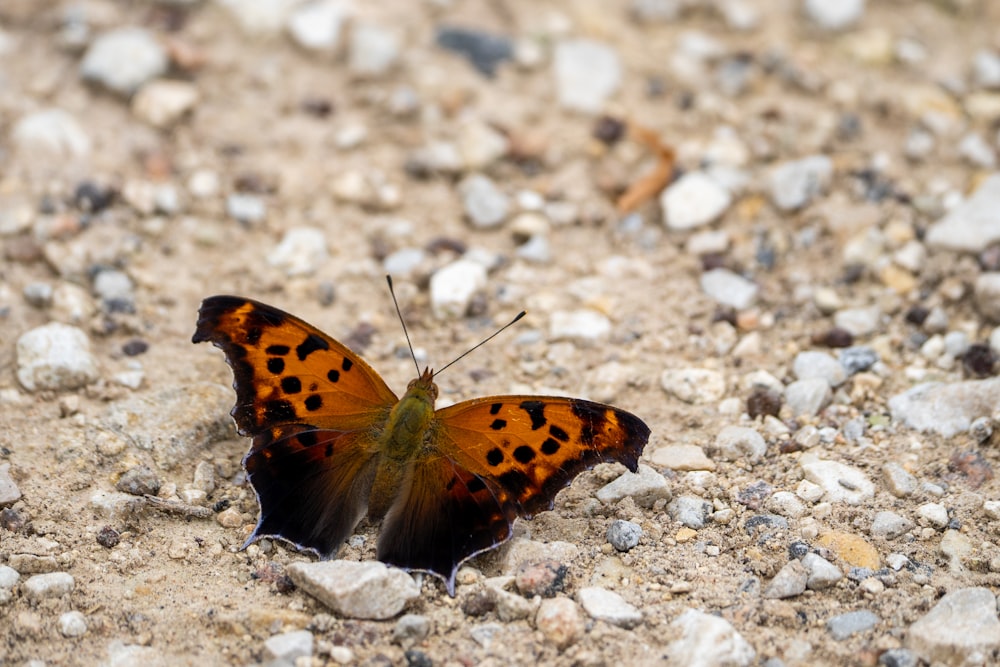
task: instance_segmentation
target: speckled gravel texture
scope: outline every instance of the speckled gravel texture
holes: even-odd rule
[[[1000,4],[991,0],[773,1],[757,0],[430,0],[419,2],[4,0],[0,5],[0,665],[608,665],[986,665],[1000,661],[1000,483],[995,479],[1000,411]],[[353,604],[338,575],[307,575],[306,557],[268,539],[239,551],[258,510],[239,463],[248,446],[231,425],[232,377],[219,350],[190,342],[200,301],[220,292],[250,296],[298,315],[358,350],[399,393],[414,373],[383,277],[390,271],[421,365],[440,367],[525,309],[526,319],[440,377],[441,404],[499,393],[560,393],[613,403],[642,417],[653,430],[637,477],[607,463],[580,475],[548,512],[517,524],[511,544],[466,563],[452,599],[432,577]],[[349,562],[373,559],[377,526],[362,524],[340,553]],[[632,211],[615,206],[622,193],[645,181],[648,190]],[[673,150],[670,182],[648,178]],[[377,587],[401,573],[366,567]]]

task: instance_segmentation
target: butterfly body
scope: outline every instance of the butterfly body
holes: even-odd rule
[[[243,463],[261,508],[260,518],[246,545],[264,536],[276,537],[331,559],[364,515],[382,524],[375,553],[380,560],[406,569],[431,572],[445,581],[449,594],[454,595],[455,575],[462,562],[507,541],[516,517],[528,518],[553,506],[555,495],[583,470],[603,461],[618,461],[634,472],[650,429],[633,414],[605,405],[573,398],[542,396],[497,396],[465,401],[435,411],[438,390],[430,369],[413,380],[400,400],[358,355],[305,322],[272,307],[242,297],[216,296],[203,301],[193,342],[211,341],[223,350],[233,370],[237,401],[232,413],[240,433],[254,439]]]

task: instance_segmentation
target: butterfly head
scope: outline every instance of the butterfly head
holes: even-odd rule
[[[407,387],[408,393],[415,392],[422,392],[427,394],[432,404],[438,398],[438,389],[434,381],[434,371],[427,367],[425,367],[424,371],[416,378],[410,381]]]

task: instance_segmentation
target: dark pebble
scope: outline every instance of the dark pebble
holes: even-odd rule
[[[821,345],[830,348],[845,348],[851,346],[854,341],[854,335],[845,329],[837,327],[833,327],[812,336],[812,342],[817,345]]]
[[[929,315],[931,310],[926,307],[921,305],[914,305],[906,313],[905,318],[906,322],[917,326],[921,326]]]
[[[523,563],[519,566],[515,574],[515,585],[519,592],[526,597],[540,596],[544,598],[550,598],[565,590],[569,571],[566,565],[554,560],[543,560]]]
[[[790,558],[799,559],[805,556],[810,551],[810,547],[806,542],[800,541],[795,541],[790,544],[788,549]]]
[[[774,391],[763,387],[756,387],[747,400],[747,411],[749,416],[753,419],[764,416],[770,416],[777,417],[779,413],[782,403],[782,399],[781,395]]]
[[[132,339],[122,345],[122,352],[127,356],[137,356],[146,352],[149,346],[146,341],[139,339]]]
[[[1000,244],[995,244],[990,246],[979,255],[979,261],[983,270],[987,272],[995,272],[1000,271]]]
[[[878,665],[881,667],[915,667],[919,664],[917,655],[908,649],[902,648],[896,648],[885,651],[878,657]]]
[[[867,370],[879,361],[879,355],[873,348],[866,346],[853,346],[842,350],[838,356],[838,360],[848,375],[854,375],[860,372]]]
[[[439,47],[459,54],[465,57],[476,70],[488,77],[493,77],[499,64],[513,58],[513,48],[510,40],[504,36],[471,29],[444,26],[437,29],[436,42]]]
[[[13,508],[6,508],[0,511],[0,527],[13,533],[19,532],[25,526],[26,522],[25,517],[17,510]]]
[[[404,652],[404,656],[408,667],[433,667],[433,661],[429,656],[420,650],[411,649]]]
[[[329,99],[318,97],[307,97],[300,102],[300,109],[307,114],[320,118],[325,118],[331,115],[334,110],[334,104]]]
[[[765,481],[760,480],[745,488],[741,489],[737,492],[736,499],[737,502],[753,510],[759,509],[767,498],[771,496],[773,492],[773,487]]]
[[[119,532],[109,526],[105,526],[101,528],[96,537],[96,541],[102,546],[106,548],[112,548],[120,543],[120,536]]]
[[[227,509],[231,506],[231,500],[223,498],[214,503],[212,507],[213,512],[219,513]]]
[[[116,489],[123,492],[138,496],[147,495],[156,495],[160,488],[161,482],[155,472],[147,466],[140,465],[132,468],[127,471],[121,476],[116,484]]]
[[[970,346],[962,357],[963,367],[970,376],[981,378],[988,377],[994,375],[996,366],[997,359],[996,355],[988,345],[977,343]]]
[[[112,202],[114,198],[114,192],[110,189],[102,187],[92,182],[86,181],[78,185],[74,194],[74,204],[82,211],[90,213],[96,213],[101,211],[108,207]]]
[[[333,304],[336,298],[336,291],[334,283],[329,280],[322,280],[317,287],[317,297],[320,305],[327,307]]]
[[[485,590],[478,590],[471,593],[464,598],[461,603],[462,612],[467,616],[476,617],[482,616],[492,611],[495,607],[495,602],[492,596]]]
[[[613,145],[619,141],[625,136],[626,130],[626,124],[621,120],[614,117],[605,115],[597,120],[592,131],[592,136],[599,141],[607,145]]]
[[[955,452],[951,455],[948,465],[949,469],[962,475],[965,479],[967,484],[973,489],[977,489],[989,480],[993,479],[994,475],[990,464],[978,451],[965,451],[963,452]]]
[[[789,528],[787,519],[778,515],[766,514],[760,514],[748,518],[744,525],[744,529],[750,534],[760,529],[766,529],[770,528],[785,529]]]

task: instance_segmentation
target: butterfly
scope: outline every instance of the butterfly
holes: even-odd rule
[[[601,462],[619,461],[634,473],[651,429],[634,414],[603,404],[566,397],[514,395],[473,399],[434,410],[438,391],[432,370],[426,369],[411,381],[400,399],[358,354],[311,325],[276,308],[238,296],[212,296],[202,302],[193,343],[208,341],[221,348],[232,370],[237,401],[231,413],[240,434],[253,440],[242,462],[259,503],[260,517],[243,548],[263,537],[278,538],[322,558],[332,558],[363,517],[381,524],[376,551],[377,559],[408,571],[424,571],[442,579],[450,596],[454,597],[456,574],[462,563],[509,540],[514,520],[553,508],[555,495],[579,473]]]

